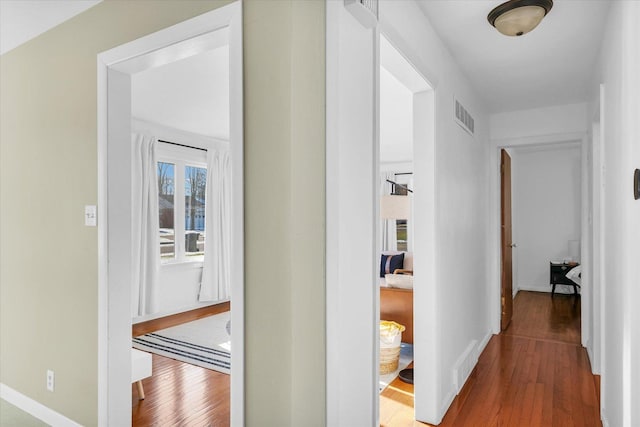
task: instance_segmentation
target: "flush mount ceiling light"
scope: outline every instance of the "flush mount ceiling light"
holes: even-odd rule
[[[490,24],[496,28],[501,33],[508,36],[520,36],[529,32],[535,28],[552,8],[553,4],[553,0],[510,0],[494,8],[489,14],[487,18]]]

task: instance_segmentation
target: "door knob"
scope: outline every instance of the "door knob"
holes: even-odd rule
[[[517,244],[511,244],[510,247],[515,248],[517,247]]]

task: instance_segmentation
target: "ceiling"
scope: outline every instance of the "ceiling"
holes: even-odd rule
[[[492,113],[587,101],[592,89],[590,80],[603,35],[604,23],[611,0],[556,0],[550,13],[535,30],[521,37],[505,37],[488,24],[486,17],[491,9],[501,3],[501,0],[417,0],[419,5],[462,70],[481,96]],[[100,2],[96,0],[0,0],[0,55],[6,52]]]
[[[552,9],[538,27],[531,32],[520,37],[508,37],[501,34],[488,23],[487,14],[503,0],[418,0],[419,5],[463,72],[483,99],[491,113],[519,110],[546,106],[585,102],[592,91],[591,79],[603,36],[604,27],[611,0],[556,0]]]
[[[214,137],[224,140],[229,140],[229,46],[225,45],[211,50],[141,72],[132,75],[132,117],[176,129],[201,135]]]
[[[99,4],[101,0],[12,0],[0,0],[0,55],[5,53],[67,20],[93,6]]]

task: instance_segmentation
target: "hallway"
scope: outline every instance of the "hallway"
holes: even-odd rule
[[[520,291],[514,301],[514,317],[506,332],[492,337],[479,359],[477,366],[461,392],[452,403],[440,426],[601,426],[600,418],[597,385],[598,378],[593,376],[586,351],[580,344],[580,299],[570,295],[557,295],[552,299],[550,294]],[[381,410],[380,425],[387,427],[420,426],[428,425],[413,421],[413,387],[396,380],[381,394],[380,401]]]

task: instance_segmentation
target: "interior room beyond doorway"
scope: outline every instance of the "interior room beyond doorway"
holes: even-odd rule
[[[550,263],[581,263],[580,251],[582,218],[582,160],[580,143],[575,143],[550,144],[538,146],[512,147],[507,149],[512,159],[512,210],[513,248],[513,291],[515,296],[519,290],[542,292],[551,292],[550,279]],[[571,286],[559,285],[555,291],[561,293],[574,292]]]

